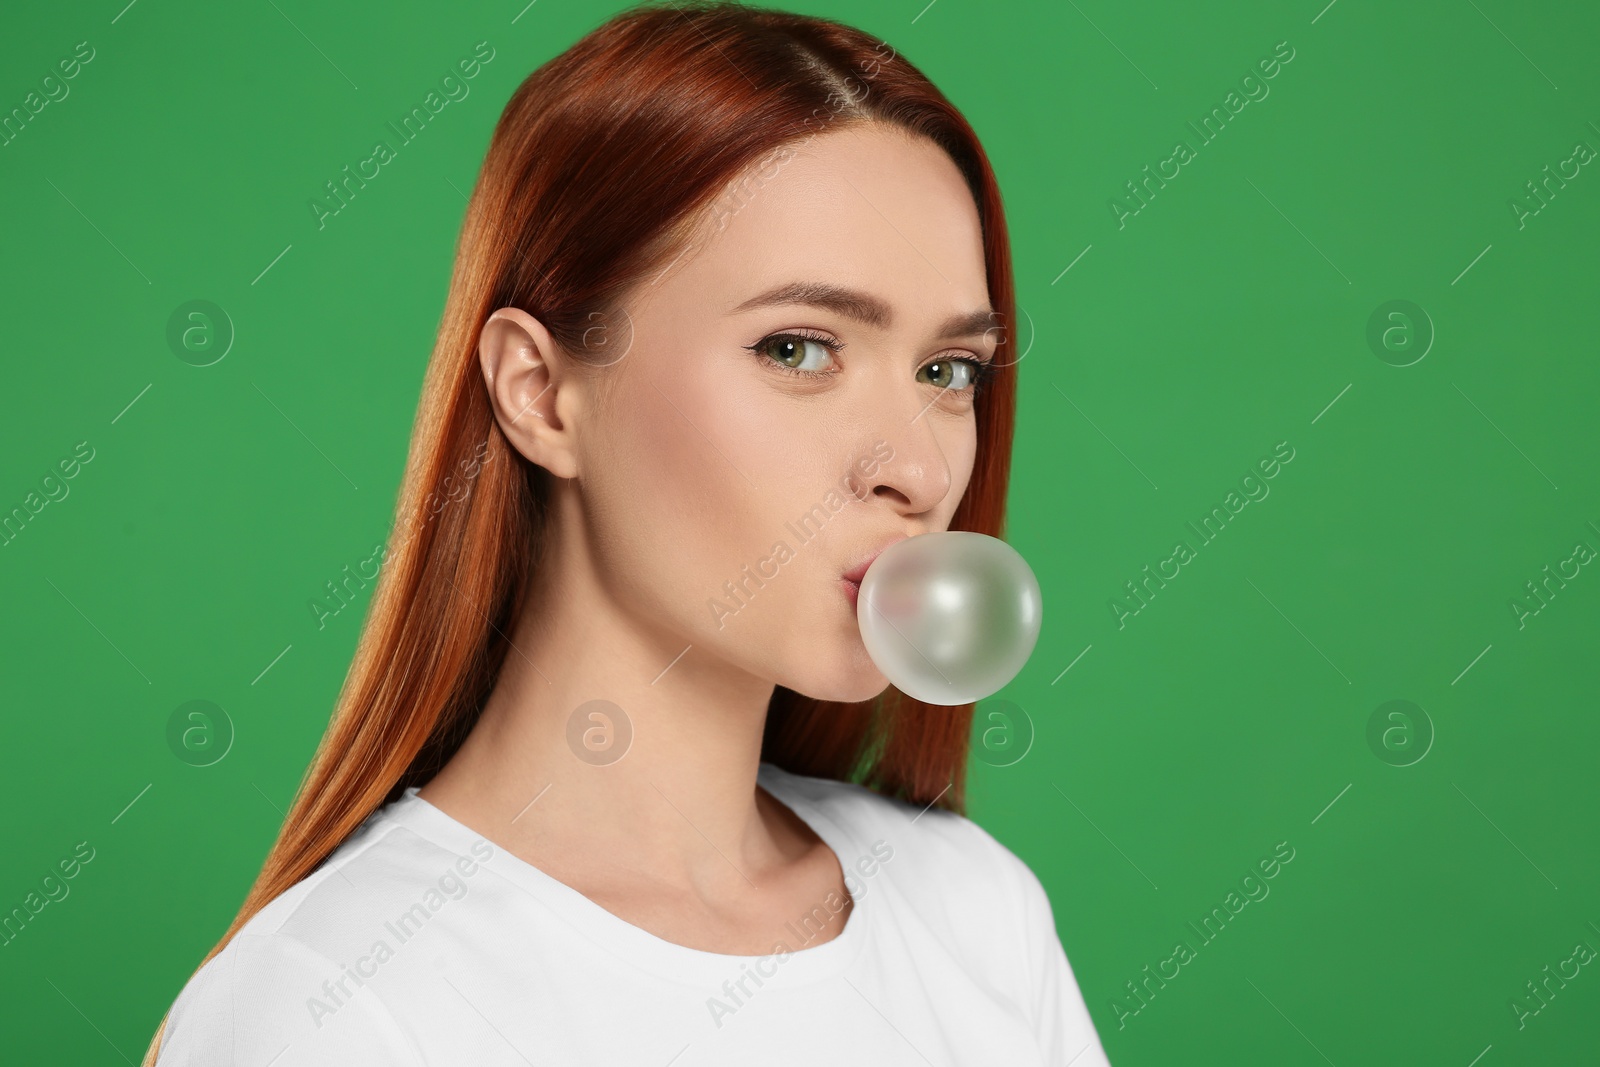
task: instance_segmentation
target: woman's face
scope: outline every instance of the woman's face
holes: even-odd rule
[[[952,161],[935,145],[886,126],[838,128],[784,150],[731,186],[687,253],[637,291],[625,308],[632,335],[624,356],[603,370],[572,430],[583,518],[598,582],[613,602],[700,656],[713,656],[760,678],[824,700],[865,701],[889,684],[864,651],[846,573],[895,540],[946,528],[968,485],[977,446],[972,384],[981,362],[993,359],[998,321],[990,309],[979,221],[972,196]]]

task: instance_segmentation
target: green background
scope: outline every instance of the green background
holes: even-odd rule
[[[1575,3],[1523,8],[1505,1],[1182,4],[889,2],[793,5],[866,28],[918,64],[970,118],[991,153],[1007,200],[1026,338],[1009,539],[1035,566],[1049,608],[1032,662],[1001,696],[1017,709],[974,760],[971,814],[1039,872],[1095,1023],[1114,1064],[1548,1064],[1593,1062],[1600,1035],[1600,967],[1589,965],[1520,1029],[1510,1001],[1582,941],[1600,950],[1595,701],[1600,578],[1589,564],[1521,624],[1510,603],[1582,543],[1600,549],[1595,423],[1599,175],[1587,165],[1521,226],[1511,202],[1582,143],[1600,148],[1600,15]],[[6,1058],[15,1062],[136,1063],[163,1011],[238,908],[320,736],[353,650],[365,600],[317,629],[306,602],[385,539],[421,379],[440,315],[464,205],[499,110],[523,77],[617,9],[609,4],[332,5],[292,0],[234,6],[114,1],[11,13],[0,41],[0,112],[16,107],[84,39],[96,55],[0,154],[6,354],[0,398],[0,511],[17,507],[82,440],[95,456],[0,552],[6,729],[0,910],[10,911],[82,840],[95,857],[0,955]],[[497,51],[471,85],[320,231],[306,203],[484,39]],[[221,704],[237,732],[230,751],[208,768],[175,759],[165,732],[175,708],[197,698]],[[237,336],[221,361],[197,368],[168,346],[168,319],[193,299],[220,305]],[[1284,440],[1295,456],[1210,544],[1188,530]],[[1283,40],[1295,54],[1209,145],[1189,129]],[[1190,931],[1280,841],[1295,855],[1209,945]],[[1120,228],[1110,201],[1182,139],[1196,156]],[[1110,603],[1183,538],[1196,556],[1121,627]],[[1367,342],[1369,318],[1396,298],[1425,310],[1411,326],[1413,364]],[[1182,940],[1197,953],[1140,1011],[1125,987]],[[1412,733],[1369,744],[1369,719],[1390,700],[1414,703]]]

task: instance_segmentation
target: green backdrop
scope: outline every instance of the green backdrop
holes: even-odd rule
[[[858,2],[796,5],[861,25],[919,64],[972,119],[999,169],[1014,239],[1025,356],[1008,538],[1035,566],[1048,604],[1038,650],[1016,683],[980,708],[971,813],[1038,871],[1099,1032],[1114,1063],[1549,1065],[1593,1062],[1600,1035],[1600,870],[1595,847],[1600,516],[1595,427],[1600,104],[1594,8],[1484,1],[1185,4]],[[0,113],[15,114],[0,146],[6,342],[0,448],[6,747],[0,911],[19,906],[64,862],[74,877],[0,952],[8,1061],[136,1063],[163,1010],[238,908],[321,733],[353,649],[365,600],[318,626],[306,603],[384,540],[465,202],[497,114],[520,79],[616,9],[608,4],[327,5],[288,0],[238,6],[113,1],[11,13],[0,43]],[[494,58],[342,211],[319,222],[307,203],[482,42]],[[201,757],[168,733],[191,700],[222,708],[233,740]]]

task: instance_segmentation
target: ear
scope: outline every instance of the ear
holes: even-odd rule
[[[582,388],[566,358],[542,323],[520,309],[507,307],[493,312],[480,332],[478,355],[495,419],[510,444],[524,457],[560,478],[575,478],[578,472],[574,418],[581,408],[578,395]]]

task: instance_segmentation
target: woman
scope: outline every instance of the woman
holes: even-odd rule
[[[264,868],[234,923],[178,997],[144,1063],[333,1064],[1106,1064],[1039,881],[1018,858],[961,813],[970,709],[922,705],[889,688],[859,638],[854,597],[866,565],[894,540],[949,528],[1000,534],[1016,388],[1009,247],[996,179],[971,128],[925,77],[884,43],[832,22],[724,3],[625,11],[528,77],[500,117],[470,205],[379,587],[333,722]]]

